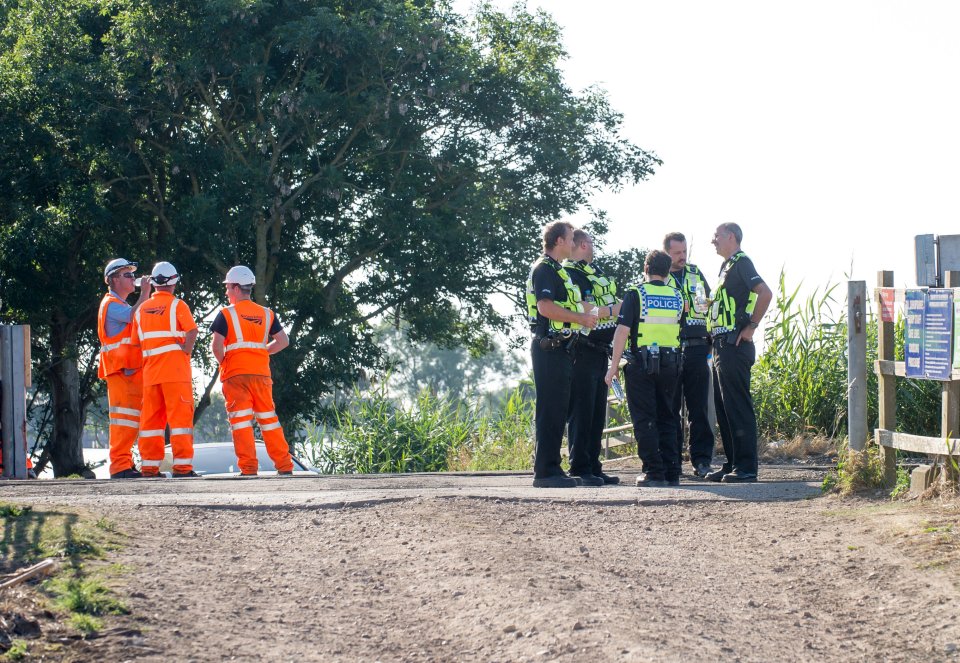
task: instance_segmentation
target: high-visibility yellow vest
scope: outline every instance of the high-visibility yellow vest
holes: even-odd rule
[[[565,260],[563,264],[564,269],[574,269],[584,274],[591,284],[594,303],[601,311],[605,308],[615,306],[617,299],[617,287],[614,279],[605,275],[600,269],[589,263],[582,261]],[[600,317],[595,330],[615,328],[617,324],[617,319],[614,315],[607,317]]]
[[[666,283],[680,291],[686,302],[688,307],[685,320],[685,324],[693,326],[706,326],[708,312],[700,313],[695,310],[694,303],[697,285],[702,283],[706,291],[706,285],[702,276],[695,265],[688,264],[684,267],[683,274],[683,283],[678,283],[675,277],[671,273],[668,277]]]
[[[582,299],[579,287],[574,284],[567,272],[560,263],[549,256],[544,255],[533,264],[526,285],[526,297],[528,320],[532,328],[536,325],[538,320],[537,302],[532,279],[533,272],[539,264],[544,263],[554,269],[563,282],[567,295],[566,301],[555,301],[556,305],[573,312],[583,313],[584,309],[581,301]],[[551,330],[559,331],[566,328],[572,331],[581,330],[581,325],[577,324],[548,319]]]
[[[680,328],[679,322],[684,306],[683,297],[677,289],[669,285],[657,285],[650,283],[643,283],[637,286],[631,286],[628,290],[637,292],[640,304],[640,313],[637,324],[632,331],[631,339],[635,348],[656,344],[662,348],[676,348],[680,346],[679,334]]]
[[[713,294],[713,302],[707,324],[710,333],[719,334],[732,332],[737,330],[736,316],[738,303],[727,291],[725,284],[726,277],[731,267],[746,254],[738,250],[724,265],[721,271],[717,287]],[[747,315],[752,315],[757,301],[757,294],[751,291],[746,304],[745,311]]]

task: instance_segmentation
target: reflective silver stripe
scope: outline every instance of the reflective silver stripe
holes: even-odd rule
[[[143,357],[147,357],[166,353],[174,351],[182,351],[184,347],[178,344],[174,344],[172,345],[167,345],[157,348],[149,350],[145,350],[141,353]]]
[[[153,332],[148,332],[141,335],[142,340],[161,338],[186,338],[186,332],[180,331],[155,331]]]
[[[188,464],[186,465],[192,464],[192,457],[188,458],[174,458],[172,462],[175,465],[181,465]]]
[[[266,412],[255,412],[256,418],[260,420],[272,418],[277,416],[275,411],[268,411]]]
[[[138,409],[134,409],[119,407],[115,407],[111,406],[109,409],[109,413],[114,414],[123,414],[135,416],[139,416],[142,412]]]
[[[274,422],[269,424],[260,424],[260,431],[266,431],[282,427],[279,422]]]
[[[109,418],[110,425],[114,425],[135,428],[139,428],[139,422],[131,420],[123,419],[119,419]]]
[[[259,343],[255,342],[238,342],[225,346],[225,351],[229,351],[239,349],[266,349],[266,344]]]
[[[236,341],[233,345],[244,342],[243,332],[240,326],[239,318],[235,309],[235,305],[231,305],[224,309],[230,317],[236,337]],[[227,349],[231,348],[227,345]]]
[[[151,460],[141,459],[141,467],[160,467],[162,460]]]
[[[140,430],[140,438],[151,437],[164,436],[164,430]]]
[[[227,411],[228,418],[233,419],[254,414],[254,410],[251,408],[247,409],[233,412]]]
[[[270,317],[271,311],[267,308],[263,306],[264,314],[264,335],[262,343],[265,349],[269,341],[269,330],[271,326],[271,322]]]
[[[134,315],[136,322],[137,331],[139,339],[142,341],[143,337],[143,334],[141,326],[141,311],[142,307],[138,307],[138,308]]]
[[[653,317],[646,318],[641,318],[640,321],[641,324],[662,324],[667,325],[674,324],[678,324],[678,318],[670,317],[671,318]]]
[[[183,435],[192,434],[194,428],[172,428],[170,432],[171,436],[176,435]]]
[[[122,341],[118,342],[101,346],[100,352],[105,353],[109,352],[118,348],[122,345]]]
[[[229,425],[232,430],[239,430],[245,428],[252,427],[252,420],[248,420]]]

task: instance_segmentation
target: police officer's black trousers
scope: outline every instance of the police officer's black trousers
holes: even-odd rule
[[[728,471],[737,470],[746,474],[756,474],[758,467],[757,444],[757,423],[750,388],[751,368],[755,360],[755,345],[751,342],[741,342],[739,346],[732,343],[720,341],[715,347],[714,359],[715,365],[715,407],[723,446],[727,461],[723,468]]]
[[[536,393],[535,418],[535,429],[536,439],[534,469],[534,478],[545,478],[562,474],[561,461],[561,448],[570,399],[570,392],[573,369],[573,358],[564,348],[550,351],[540,349],[538,340],[534,339],[531,345],[531,353]]]
[[[634,427],[634,434],[638,447],[638,455],[642,462],[643,471],[655,479],[668,479],[679,478],[681,470],[677,448],[677,438],[673,402],[677,379],[677,365],[675,361],[665,361],[661,358],[660,374],[652,375],[636,364],[628,364],[624,369],[628,407]]]
[[[689,345],[683,349],[683,357],[673,405],[678,438],[678,450],[682,459],[683,447],[682,404],[686,401],[689,432],[690,461],[694,468],[702,464],[709,465],[712,461],[714,445],[714,436],[708,413],[709,387],[713,378],[707,361],[708,347],[705,343],[701,345]]]
[[[604,380],[608,365],[608,358],[605,351],[580,343],[576,351],[567,421],[568,425],[568,442],[570,465],[570,473],[574,475],[595,474],[603,470],[599,459],[602,433],[606,419],[606,406],[608,387]]]

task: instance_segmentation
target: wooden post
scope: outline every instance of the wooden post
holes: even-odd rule
[[[26,388],[30,381],[29,325],[0,325],[0,451],[3,461],[3,478],[27,479],[26,459],[27,453],[26,418]]]
[[[949,437],[960,437],[960,381],[951,380],[942,383],[942,402],[941,437],[945,439]],[[950,288],[960,288],[960,271],[948,271],[945,275],[945,287]]]
[[[868,434],[867,410],[866,325],[866,283],[862,281],[848,281],[848,308],[847,315],[848,359],[847,393],[848,397],[848,429],[849,449],[856,451],[865,450]]]
[[[895,331],[895,322],[885,322],[880,319],[881,302],[880,297],[880,288],[894,286],[894,271],[878,271],[876,296],[878,335],[878,360],[895,361],[894,335]],[[883,430],[896,431],[896,377],[892,375],[886,375],[878,374],[879,408],[879,428]],[[880,451],[884,469],[884,476],[888,486],[896,482],[896,449],[880,446]]]

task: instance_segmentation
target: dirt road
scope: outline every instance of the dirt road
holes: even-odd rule
[[[128,546],[113,559],[130,568],[115,584],[133,614],[115,621],[129,630],[91,643],[98,660],[203,661],[431,661],[898,660],[953,660],[960,640],[951,525],[932,528],[942,543],[927,545],[932,508],[942,520],[953,518],[949,509],[819,497],[816,473],[766,472],[767,481],[753,486],[722,486],[688,482],[679,489],[638,489],[630,485],[592,489],[532,491],[528,477],[511,475],[332,479],[96,483],[0,488],[0,500],[42,504],[70,504],[116,520],[130,536]]]

